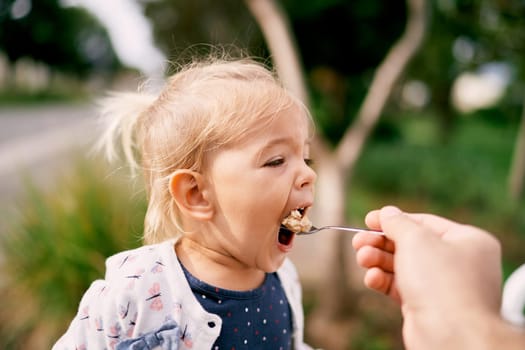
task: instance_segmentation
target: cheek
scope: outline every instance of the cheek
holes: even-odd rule
[[[287,202],[291,186],[285,174],[277,175],[270,170],[266,171],[258,169],[253,169],[244,162],[228,154],[227,162],[223,161],[226,155],[222,154],[215,161],[210,170],[210,181],[213,185],[214,201],[216,203],[217,213],[224,217],[230,225],[235,225],[235,230],[246,230],[255,229],[259,226],[263,229],[269,225],[273,225],[280,220]]]
[[[256,216],[258,212],[257,197],[253,191],[253,187],[248,184],[244,184],[241,179],[225,179],[223,178],[216,182],[216,199],[218,211],[223,213],[229,220],[238,222],[247,220],[252,217]]]
[[[269,226],[277,224],[283,214],[283,211],[286,204],[286,194],[282,190],[274,192],[274,188],[270,188],[252,183],[245,187],[241,182],[236,182],[234,186],[228,188],[223,187],[218,194],[218,201],[219,209],[231,225],[233,225],[242,232],[248,232],[252,233],[263,232],[268,232]]]

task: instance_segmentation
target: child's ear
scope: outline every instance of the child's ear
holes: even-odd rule
[[[172,175],[170,179],[169,186],[170,192],[176,203],[179,209],[183,214],[194,218],[198,220],[209,220],[213,215],[213,206],[209,200],[207,194],[206,182],[202,175],[196,172],[189,170],[177,170]]]

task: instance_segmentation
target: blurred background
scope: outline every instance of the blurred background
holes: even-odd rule
[[[117,251],[139,246],[146,201],[139,181],[132,180],[122,167],[108,165],[90,149],[97,135],[96,100],[108,90],[158,89],[176,65],[191,55],[204,55],[218,45],[239,48],[274,65],[285,84],[309,105],[318,128],[314,158],[319,176],[313,221],[317,224],[347,224],[362,227],[366,212],[390,203],[409,211],[432,212],[490,230],[502,241],[505,278],[525,261],[525,121],[525,3],[520,0],[242,0],[0,0],[0,268],[0,349],[48,349],[64,331],[75,314],[79,300],[91,281],[104,275],[104,259]],[[400,311],[394,303],[362,287],[362,272],[354,263],[349,235],[330,232],[297,239],[292,255],[303,281],[307,340],[312,346],[330,349],[402,350]]]

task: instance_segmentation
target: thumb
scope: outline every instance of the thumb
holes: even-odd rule
[[[421,224],[415,221],[396,207],[392,206],[386,206],[381,209],[379,216],[382,230],[387,238],[397,242],[409,237],[415,233],[423,234],[424,229]]]

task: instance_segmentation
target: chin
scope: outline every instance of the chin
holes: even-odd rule
[[[281,257],[272,259],[272,261],[268,264],[264,270],[267,273],[271,273],[275,272],[281,267],[284,262],[285,258],[286,260],[286,255],[284,255]]]

